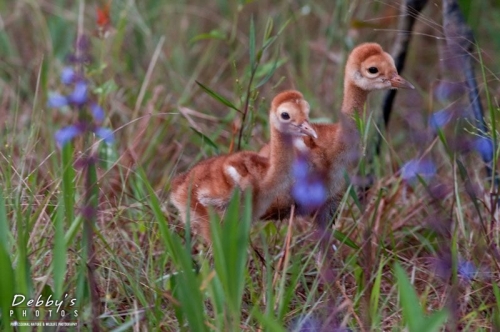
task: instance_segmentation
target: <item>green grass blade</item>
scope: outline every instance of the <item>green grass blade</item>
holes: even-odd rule
[[[168,225],[155,192],[154,191],[147,179],[143,169],[139,169],[138,174],[146,188],[149,195],[149,203],[153,211],[155,218],[158,223],[162,237],[164,241],[166,248],[172,256],[175,264],[178,265],[178,254],[174,245],[171,232],[168,228]]]
[[[200,290],[200,283],[196,276],[194,271],[190,252],[182,244],[178,236],[170,232],[164,215],[155,192],[147,179],[143,170],[139,168],[138,173],[144,184],[149,194],[149,202],[159,226],[162,237],[167,250],[175,264],[181,271],[177,275],[173,276],[177,287],[176,294],[178,294],[183,312],[192,331],[206,331],[205,319],[203,303],[203,297]]]
[[[273,67],[268,71],[267,72],[266,76],[258,83],[257,84],[254,89],[257,89],[269,81],[269,80],[275,72],[278,66],[279,58],[278,56],[274,62]]]
[[[230,108],[241,113],[241,111],[232,103],[228,100],[222,96],[218,94],[209,88],[198,81],[196,81],[197,85],[203,90],[210,96],[221,103]]]
[[[429,332],[440,331],[443,325],[446,321],[448,317],[448,314],[446,310],[442,310],[434,313],[430,316],[425,318],[425,319],[419,326],[415,331],[424,331]]]
[[[194,128],[195,127],[190,127],[190,129],[194,131],[200,138],[215,150],[216,154],[219,154],[220,152],[219,147],[208,137]]]
[[[371,321],[373,322],[377,316],[380,298],[381,282],[382,281],[383,269],[385,262],[382,260],[380,260],[379,267],[377,271],[377,274],[374,281],[372,291],[370,295],[370,309]]]
[[[0,282],[0,303],[2,322],[3,323],[2,330],[11,330],[10,323],[10,308],[14,295],[15,284],[14,279],[14,274],[9,254],[3,246],[0,246],[0,268],[2,271],[2,282]]]
[[[336,239],[342,242],[340,243],[342,244],[344,243],[348,246],[353,249],[358,250],[361,248],[345,234],[344,233],[337,230],[334,230],[333,234]]]
[[[417,332],[420,325],[423,319],[423,314],[418,297],[406,274],[404,270],[399,263],[395,263],[394,270],[399,290],[400,304],[402,308],[403,312],[403,317],[407,324],[410,332]]]
[[[7,217],[4,194],[2,189],[0,186],[0,246],[3,246],[7,253],[10,249],[8,238],[9,233],[10,235],[9,224],[7,218]]]
[[[216,30],[212,30],[208,33],[202,33],[197,35],[189,40],[189,44],[193,44],[199,41],[204,40],[212,39],[221,40],[226,40],[227,38],[226,34],[223,31],[215,29]]]
[[[57,209],[55,216],[54,228],[55,228],[54,244],[53,253],[53,261],[52,259],[53,269],[54,291],[55,298],[62,298],[64,286],[64,282],[66,273],[66,246],[64,230],[64,220],[65,206],[64,199],[60,199],[60,202]]]
[[[0,283],[0,304],[1,316],[2,318],[0,322],[4,326],[0,326],[1,330],[9,331],[13,329],[10,326],[10,315],[9,311],[14,295],[15,284],[14,279],[14,274],[10,257],[10,252],[7,240],[9,232],[8,228],[4,197],[0,187],[0,237],[2,242],[0,244],[0,269],[2,272],[2,280]]]
[[[73,144],[65,144],[62,149],[62,193],[64,200],[64,207],[65,211],[66,219],[68,223],[74,221],[74,200],[75,190],[74,186],[75,172],[73,166]]]
[[[172,237],[174,248],[175,246],[179,255],[178,259],[180,263],[178,267],[182,269],[182,272],[172,277],[176,280],[177,287],[177,291],[183,312],[186,318],[191,331],[207,331],[207,327],[205,324],[205,317],[204,312],[203,297],[200,290],[200,283],[195,274],[192,264],[190,253],[183,250],[183,246],[178,237],[175,235]]]
[[[282,332],[286,332],[286,330],[276,319],[271,316],[262,314],[259,310],[255,309],[252,313],[252,314],[258,321],[262,326],[264,331]]]
[[[496,307],[494,308],[493,317],[493,325],[498,331],[500,328],[500,288],[494,283],[492,284],[493,288],[493,292],[495,296],[496,302]]]
[[[211,224],[211,229],[213,236],[214,260],[217,273],[221,281],[228,307],[233,317],[232,321],[236,324],[233,328],[237,328],[239,326],[241,302],[245,283],[245,272],[249,239],[249,233],[251,220],[252,200],[249,191],[244,195],[243,212],[241,216],[239,212],[240,202],[240,193],[236,191],[226,211],[223,225],[219,226],[218,219],[213,216]]]
[[[254,20],[252,16],[250,23],[249,42],[249,48],[250,68],[251,72],[255,69],[257,61],[256,56],[256,51],[255,53],[256,47],[256,40],[255,29]]]
[[[265,31],[263,38],[263,46],[265,43],[271,36],[272,30],[273,32],[274,23],[273,19],[270,17],[269,16],[267,23],[266,22],[266,27],[264,31]]]

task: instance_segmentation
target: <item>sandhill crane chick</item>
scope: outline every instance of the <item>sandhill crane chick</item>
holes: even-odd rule
[[[300,92],[291,90],[278,94],[272,101],[269,117],[270,131],[269,156],[264,158],[257,153],[246,151],[210,158],[199,163],[186,172],[177,176],[172,182],[170,200],[179,211],[182,219],[186,223],[188,208],[190,213],[190,219],[195,232],[200,233],[209,243],[210,239],[208,208],[211,207],[220,213],[224,211],[229,202],[234,190],[245,190],[251,188],[253,196],[253,213],[254,219],[262,215],[277,196],[288,194],[293,182],[291,169],[294,158],[294,141],[303,144],[301,138],[305,136],[316,138],[316,133],[309,123],[309,105]]]
[[[312,124],[313,129],[318,133],[318,138],[303,137],[303,141],[310,151],[310,164],[315,172],[322,175],[328,190],[328,198],[325,204],[319,209],[316,219],[319,224],[323,225],[331,219],[345,190],[344,172],[351,170],[356,156],[359,152],[359,145],[360,139],[354,118],[357,112],[362,112],[369,92],[376,90],[403,88],[413,89],[414,87],[399,75],[395,66],[393,58],[383,50],[381,46],[375,43],[365,43],[354,48],[348,58],[345,69],[344,88],[344,93],[339,122],[334,124]],[[283,217],[287,215],[290,207],[295,202],[290,195],[278,197],[265,214],[267,218]],[[270,153],[269,146],[265,145],[258,154],[266,156]]]

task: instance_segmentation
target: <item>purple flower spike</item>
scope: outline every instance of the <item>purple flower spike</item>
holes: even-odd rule
[[[61,76],[61,82],[66,85],[72,84],[76,76],[73,68],[69,67],[65,67],[62,71]]]
[[[72,125],[63,128],[57,131],[54,136],[57,143],[60,147],[64,146],[67,143],[80,134],[81,134],[81,129],[74,125]]]
[[[114,142],[114,138],[113,131],[107,128],[104,128],[100,127],[95,130],[95,134],[100,138],[104,140],[107,144],[111,144]]]
[[[420,160],[415,159],[411,160],[404,165],[401,170],[401,175],[404,180],[409,182],[413,182],[417,179],[417,175],[418,175],[427,180],[434,176],[436,172],[436,168],[434,164],[431,160],[424,159]]]
[[[90,106],[93,117],[97,122],[102,122],[104,119],[104,112],[102,108],[97,104],[96,105],[95,103]]]
[[[89,52],[90,48],[90,42],[89,38],[85,35],[81,35],[77,38],[76,45],[77,48],[80,52],[84,53]]]
[[[48,104],[47,102],[48,107],[55,108],[60,108],[65,106],[68,105],[68,101],[66,97],[58,93],[51,93],[48,99]]]
[[[71,102],[77,105],[84,105],[87,100],[87,93],[88,87],[87,83],[83,82],[79,82],[75,84],[75,86],[74,90],[68,97],[70,101]]]
[[[436,131],[440,128],[444,127],[451,119],[452,115],[448,110],[444,109],[436,112],[432,114],[429,120],[429,125]]]
[[[481,137],[474,141],[474,149],[478,152],[479,152],[485,162],[490,162],[493,158],[494,150],[493,143],[491,139],[487,137]]]

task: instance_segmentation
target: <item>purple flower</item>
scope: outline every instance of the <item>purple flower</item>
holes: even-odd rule
[[[77,39],[75,46],[76,51],[68,56],[68,58],[69,62],[80,65],[89,63],[92,59],[90,52],[90,46],[91,46],[89,38],[85,35],[80,35]]]
[[[295,179],[305,179],[307,176],[309,172],[309,167],[306,158],[299,156],[295,161],[293,164],[293,175]]]
[[[108,144],[112,144],[114,142],[114,138],[113,131],[107,128],[104,128],[100,127],[95,130],[96,137],[97,136],[105,141],[104,142]]]
[[[71,126],[64,127],[56,132],[54,136],[57,143],[61,148],[63,146],[77,136],[81,134],[82,132],[81,128],[75,125],[69,125]]]
[[[90,41],[89,39],[85,34],[81,35],[77,38],[76,45],[77,50],[82,53],[86,53],[90,52]]]
[[[99,104],[93,103],[90,107],[93,117],[97,122],[102,122],[104,119],[104,113],[103,109],[98,105]]]
[[[84,72],[84,66],[90,59],[90,41],[84,34],[78,37],[75,46],[75,53],[70,56],[70,60],[77,66],[75,68],[68,66],[63,68],[60,78],[63,84],[71,86],[73,90],[70,94],[65,96],[58,93],[51,94],[48,100],[48,106],[52,107],[56,107],[70,106],[73,110],[78,111],[78,120],[74,123],[57,131],[54,136],[56,141],[59,146],[63,146],[69,142],[78,135],[94,133],[99,139],[110,145],[114,142],[114,135],[111,129],[99,127],[106,117],[103,108],[95,102],[89,91],[89,82],[85,79]],[[85,162],[94,163],[90,156]]]
[[[76,77],[74,69],[70,67],[64,67],[61,73],[61,82],[66,85],[73,83],[73,82]]]
[[[485,162],[490,162],[493,158],[494,150],[493,143],[491,139],[487,137],[481,137],[474,141],[473,145],[475,150],[480,153],[480,154]]]
[[[73,92],[68,96],[68,98],[70,102],[75,104],[81,106],[86,103],[87,99],[87,93],[88,87],[87,83],[83,82],[77,82],[75,85]]]
[[[409,161],[402,167],[401,171],[401,175],[404,180],[409,182],[413,182],[417,179],[417,175],[427,180],[434,176],[436,172],[436,168],[434,164],[431,160],[425,159],[414,159]]]
[[[293,325],[292,331],[297,332],[313,332],[320,331],[321,329],[321,324],[318,320],[314,318],[309,316],[304,316],[306,317],[300,317]]]
[[[47,106],[53,108],[60,108],[65,106],[68,105],[68,101],[66,97],[58,93],[51,93],[49,96]]]
[[[458,265],[458,275],[465,279],[465,280],[470,281],[474,278],[477,272],[477,270],[475,266],[472,262],[464,260],[461,260]]]
[[[443,127],[451,120],[452,116],[451,112],[447,109],[443,109],[436,112],[431,115],[429,120],[429,124],[433,130],[437,131],[438,129]]]
[[[314,173],[314,171],[309,169],[307,159],[305,155],[299,155],[293,164],[293,173],[295,182],[292,188],[292,196],[300,208],[308,212],[320,207],[327,199],[327,192],[326,187],[320,176]]]
[[[441,81],[435,88],[434,93],[438,101],[445,103],[449,101],[458,99],[463,96],[464,96],[466,92],[466,88],[464,83],[462,82]]]
[[[301,180],[297,180],[294,184],[292,190],[292,195],[294,199],[300,206],[310,210],[320,207],[326,200],[327,191],[324,184],[321,180],[317,179],[305,179]]]
[[[449,278],[451,274],[452,262],[452,258],[451,253],[448,249],[442,248],[442,250],[440,250],[435,258],[432,258],[432,262],[436,273],[440,278],[445,279],[445,280]]]

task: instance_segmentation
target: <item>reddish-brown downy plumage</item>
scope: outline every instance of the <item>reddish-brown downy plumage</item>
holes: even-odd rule
[[[202,161],[186,172],[177,176],[172,182],[170,200],[180,212],[182,220],[186,223],[188,208],[190,215],[190,219],[195,231],[202,234],[206,240],[210,241],[208,206],[219,212],[223,212],[229,202],[234,190],[244,190],[251,188],[253,196],[253,213],[255,218],[259,217],[264,213],[276,196],[283,195],[290,187],[293,181],[290,169],[293,162],[294,154],[293,142],[298,140],[303,136],[317,137],[308,120],[309,106],[299,91],[286,91],[279,94],[273,99],[269,117],[271,132],[271,139],[269,145],[270,153],[266,158],[256,153],[247,151],[215,157]]]
[[[380,45],[373,43],[365,43],[356,47],[350,54],[345,67],[344,95],[339,122],[334,124],[312,124],[319,138],[314,139],[304,136],[303,140],[310,151],[310,164],[315,171],[323,175],[329,192],[327,202],[318,212],[317,219],[319,223],[323,224],[330,220],[333,215],[345,189],[344,172],[355,160],[355,156],[359,151],[359,135],[353,118],[356,112],[362,111],[369,92],[373,90],[378,90],[399,88],[413,88],[413,86],[398,75],[392,57],[382,49]],[[285,195],[277,198],[265,214],[265,218],[280,218],[286,216],[293,201],[290,195]],[[269,152],[269,146],[264,146],[259,153],[263,156],[267,156]]]

